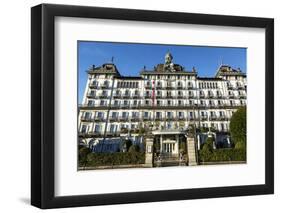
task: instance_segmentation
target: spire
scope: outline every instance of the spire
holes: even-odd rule
[[[165,64],[169,64],[172,63],[173,58],[172,54],[168,51],[165,56]]]

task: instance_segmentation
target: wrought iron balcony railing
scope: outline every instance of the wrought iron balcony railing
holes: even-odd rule
[[[96,98],[96,94],[94,93],[88,93],[87,96],[87,98]]]
[[[98,85],[96,84],[89,84],[89,88],[94,89],[98,89]]]

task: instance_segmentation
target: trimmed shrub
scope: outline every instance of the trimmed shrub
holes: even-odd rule
[[[132,153],[141,151],[140,150],[140,149],[139,145],[131,145],[128,151],[128,152]]]
[[[242,149],[246,150],[246,143],[244,142],[237,142],[235,145],[235,149]]]
[[[127,153],[118,152],[116,153],[92,153],[88,154],[87,159],[87,166],[93,166],[91,167],[102,166],[122,165],[137,164],[143,164],[145,161],[145,153],[141,152],[125,152]]]
[[[91,151],[90,149],[86,147],[83,147],[79,149],[79,164],[84,166],[87,162],[87,155],[92,152]]]
[[[210,151],[209,149],[204,146],[202,150],[199,151],[199,161],[202,162],[211,162],[230,161],[246,161],[246,150],[244,149],[218,149]]]
[[[241,107],[234,113],[233,114],[230,121],[230,134],[232,139],[234,143],[235,144],[239,142],[246,143],[246,137],[247,131],[246,126],[247,128],[246,119],[246,107]]]

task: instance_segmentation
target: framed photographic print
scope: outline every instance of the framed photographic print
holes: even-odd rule
[[[97,205],[177,200],[267,194],[274,193],[274,19],[170,12],[43,4],[31,8],[32,70],[31,68],[32,107],[31,204],[40,208],[52,208]]]

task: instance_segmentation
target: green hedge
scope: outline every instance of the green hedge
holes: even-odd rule
[[[202,162],[210,162],[229,161],[246,161],[246,150],[244,149],[219,149],[213,150],[201,149],[203,150],[199,150],[199,161]]]
[[[145,153],[141,152],[129,152],[121,153],[123,152],[119,152],[115,153],[91,153],[87,155],[87,161],[85,165],[81,162],[80,161],[80,166],[87,166],[91,167],[102,166],[123,165],[136,164],[143,164],[145,161]]]

